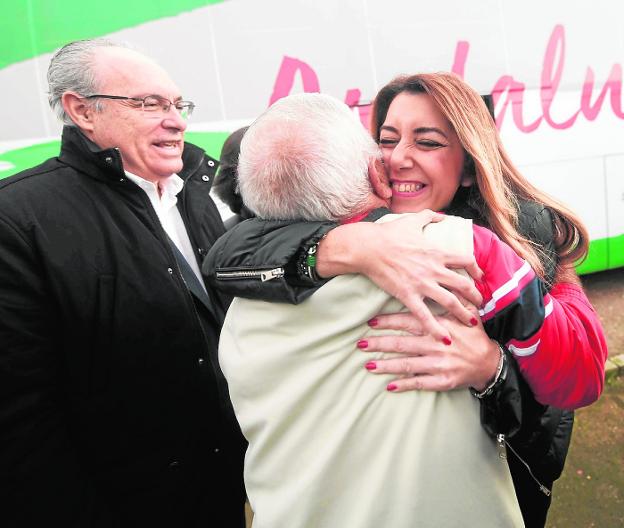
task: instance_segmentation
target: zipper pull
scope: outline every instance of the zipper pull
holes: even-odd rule
[[[520,462],[525,466],[531,477],[535,482],[538,486],[541,492],[547,496],[551,496],[551,490],[545,486],[536,478],[527,462],[521,458],[511,445],[506,440],[504,434],[497,434],[497,440],[499,447],[499,456],[502,458],[506,458],[506,451],[505,446],[507,446]],[[501,450],[505,452],[503,456]]]
[[[551,494],[551,490],[550,490],[542,484],[539,484],[540,489],[546,496],[550,496]]]
[[[261,272],[260,277],[261,275],[261,281],[264,282],[269,281],[276,278],[280,278],[284,276],[284,269],[280,267],[281,268],[276,268],[274,269]]]
[[[502,459],[506,459],[507,457],[506,447],[505,442],[505,435],[501,434],[497,434],[497,441],[499,453],[499,457]]]

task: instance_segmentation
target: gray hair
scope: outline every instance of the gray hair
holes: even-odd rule
[[[379,149],[370,135],[350,109],[336,98],[327,95],[306,93],[288,96],[277,101],[250,126],[242,140],[238,167],[239,187],[245,205],[261,218],[289,220],[342,220],[362,211],[373,191],[368,178],[368,166],[371,161],[380,157]]]
[[[60,49],[53,55],[47,73],[48,87],[49,85],[48,98],[50,106],[60,120],[67,126],[76,126],[64,110],[61,99],[65,92],[72,91],[84,96],[96,93],[98,84],[93,66],[95,53],[98,48],[113,47],[131,49],[128,45],[107,39],[90,39],[71,42]],[[95,109],[100,110],[98,101]]]

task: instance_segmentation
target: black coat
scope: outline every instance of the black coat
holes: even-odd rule
[[[169,243],[145,192],[125,177],[118,149],[100,150],[73,127],[64,128],[61,156],[0,182],[0,500],[1,526],[243,526],[242,458],[245,445],[235,420],[215,354],[221,322],[196,302],[186,287]],[[184,151],[183,188],[177,203],[199,259],[225,230],[209,192],[217,164],[200,149],[187,143]],[[229,300],[211,291],[212,301],[224,310]]]

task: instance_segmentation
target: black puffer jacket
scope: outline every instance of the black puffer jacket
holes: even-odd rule
[[[573,413],[538,403],[521,374],[516,361],[510,353],[506,352],[509,366],[505,382],[490,396],[481,401],[482,425],[491,436],[504,435],[511,447],[530,468],[532,475],[512,451],[508,449],[508,460],[526,527],[544,527],[551,500],[550,495],[545,494],[536,480],[549,490],[562,472],[570,442],[573,423]],[[315,282],[299,272],[299,264],[305,257],[307,248],[337,225],[330,222],[305,222],[293,223],[252,219],[239,224],[219,239],[204,262],[203,272],[215,287],[235,296],[273,301],[296,303],[303,301],[326,281]],[[549,284],[554,282],[556,256],[553,240],[553,222],[549,210],[537,203],[521,202],[519,216],[519,231],[539,246]],[[461,196],[448,212],[471,219],[482,225],[477,203],[468,196]]]
[[[216,356],[216,344],[221,323],[195,303],[182,279],[172,249],[145,192],[125,177],[117,149],[100,150],[75,128],[64,129],[61,156],[0,182],[0,493],[0,524],[7,527],[24,526],[243,526],[244,492],[242,482],[243,440],[234,418]],[[217,163],[195,146],[185,145],[183,177],[185,183],[178,205],[197,255],[204,254],[224,231],[218,212],[208,193]],[[228,300],[212,292],[213,300],[226,308]]]

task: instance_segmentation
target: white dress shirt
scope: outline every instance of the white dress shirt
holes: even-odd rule
[[[141,188],[147,195],[158,217],[163,228],[185,258],[204,289],[205,287],[190,239],[177,206],[177,194],[183,189],[184,181],[177,174],[173,174],[169,177],[160,181],[158,185],[126,171],[127,177]]]

